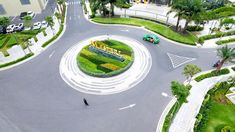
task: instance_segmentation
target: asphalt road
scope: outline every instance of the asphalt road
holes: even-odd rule
[[[3,132],[155,132],[159,118],[165,107],[171,99],[161,96],[162,91],[170,94],[170,82],[173,80],[184,81],[185,79],[182,74],[182,66],[173,70],[170,60],[166,54],[169,53],[188,57],[197,58],[192,63],[196,64],[204,70],[211,69],[212,64],[217,61],[215,49],[207,49],[193,48],[176,45],[169,41],[162,39],[159,46],[154,45],[147,42],[142,41],[142,36],[148,32],[140,28],[121,26],[102,26],[90,23],[83,16],[82,10],[79,4],[72,4],[68,6],[67,28],[63,36],[55,43],[35,58],[25,63],[13,68],[0,72],[0,131]],[[64,53],[73,45],[82,40],[90,37],[104,34],[119,35],[135,39],[143,43],[147,48],[151,54],[153,61],[152,67],[146,78],[140,83],[132,89],[116,94],[103,96],[91,95],[81,93],[68,86],[61,78],[59,72],[59,66],[60,60]],[[85,107],[82,101],[83,97],[87,98],[90,107]],[[135,103],[135,107],[120,110],[120,108],[131,105]],[[53,53],[52,57],[48,57]]]

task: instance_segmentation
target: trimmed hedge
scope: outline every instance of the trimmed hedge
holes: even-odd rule
[[[205,27],[197,26],[188,26],[186,30],[189,31],[202,31],[204,28]]]
[[[234,42],[235,42],[235,38],[231,38],[233,39],[221,40],[217,41],[216,44],[220,45],[229,43]]]
[[[222,69],[219,71],[215,70],[205,74],[203,74],[195,78],[195,81],[199,82],[207,78],[218,76],[228,74],[230,73],[229,69],[225,68],[223,69]]]
[[[33,53],[30,53],[26,55],[25,56],[14,61],[3,64],[0,65],[0,68],[6,67],[17,63],[26,59],[34,55]]]
[[[223,37],[228,36],[235,35],[235,30],[227,32],[220,32],[215,34],[209,35],[207,35],[199,37],[199,43],[204,43],[205,40],[207,40],[215,38]]]

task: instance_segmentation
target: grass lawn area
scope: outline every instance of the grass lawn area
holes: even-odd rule
[[[207,96],[208,98],[204,99],[203,104],[200,110],[201,117],[202,117],[199,124],[195,127],[194,131],[197,132],[222,132],[221,129],[222,129],[227,126],[228,126],[235,129],[235,106],[225,95],[229,93],[229,88],[235,86],[230,84],[226,82],[223,82],[216,84],[215,87],[208,91]],[[230,131],[233,132],[235,131]]]
[[[208,120],[207,124],[205,128],[205,132],[220,132],[221,129],[225,126],[230,126],[235,128],[235,105],[231,104],[222,104],[214,101],[213,100],[211,109],[209,113]]]
[[[197,41],[197,37],[191,34],[184,35],[176,32],[174,31],[170,28],[164,25],[154,22],[151,21],[134,18],[108,18],[96,17],[91,20],[98,23],[107,24],[121,24],[130,25],[139,26],[143,26],[147,29],[157,33],[171,40],[182,43],[190,45],[195,45],[195,44]]]
[[[17,41],[18,43],[21,47],[25,49],[26,48],[28,43],[27,44],[27,40],[33,37],[43,30],[46,30],[44,29],[39,29],[41,30],[36,30],[26,31],[18,32],[10,34],[0,34],[0,52],[1,52],[6,56],[8,56],[9,55],[7,51],[10,48],[15,45],[17,45]]]

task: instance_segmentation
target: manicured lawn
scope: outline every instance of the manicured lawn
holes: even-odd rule
[[[140,26],[144,26],[145,28],[157,33],[171,40],[182,43],[190,45],[195,45],[195,44],[197,41],[197,37],[191,34],[184,35],[176,32],[174,31],[170,28],[164,25],[154,22],[146,20],[139,19],[133,18],[108,18],[96,17],[91,20],[98,23],[107,24],[122,24],[129,25]]]
[[[105,56],[104,52],[96,52],[96,50],[89,49],[91,48],[90,46],[92,45],[85,46],[80,52],[77,57],[77,59],[78,67],[85,73],[92,76],[103,77],[108,77],[112,76],[117,75],[123,72],[129,68],[133,62],[133,52],[131,48],[125,44],[121,42],[114,40],[106,40],[102,41],[95,41],[96,44],[102,46],[100,45],[106,46],[106,49],[111,48],[112,48],[118,51],[121,51],[121,55],[124,59],[124,61],[122,61],[118,59],[113,56],[107,56],[107,54]],[[111,53],[110,50],[108,53]]]
[[[234,127],[235,129],[235,105],[231,104],[222,104],[214,101],[212,102],[212,106],[211,108],[208,116],[208,120],[207,124],[205,128],[205,132],[220,132],[220,131],[223,127],[227,125],[227,126]]]
[[[230,83],[224,82],[223,82],[216,84],[212,89],[208,91],[207,96],[204,100],[201,108],[200,109],[199,116],[200,114],[202,118],[199,122],[197,119],[198,123],[195,127],[194,131],[197,132],[222,132],[221,129],[227,126],[228,126],[235,129],[235,106],[225,95],[229,93],[230,92],[229,89],[230,87],[234,87],[234,83],[232,86]],[[235,131],[230,131],[233,132]]]

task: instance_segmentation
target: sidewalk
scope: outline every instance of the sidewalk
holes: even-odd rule
[[[229,74],[216,77],[209,78],[201,81],[199,82],[194,81],[191,83],[192,87],[190,91],[190,94],[187,99],[188,101],[188,103],[184,103],[176,115],[169,129],[169,132],[193,132],[194,125],[196,120],[196,117],[199,112],[201,106],[205,96],[210,89],[218,82],[221,82],[226,80],[231,76],[235,76],[235,72],[231,69]]]

